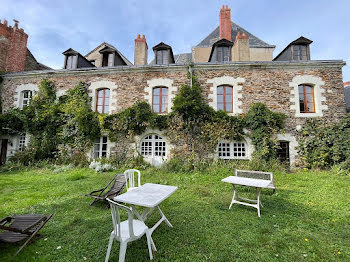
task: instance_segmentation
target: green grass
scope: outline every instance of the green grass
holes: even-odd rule
[[[262,218],[258,218],[256,209],[235,204],[232,209],[227,210],[232,197],[232,189],[229,184],[221,183],[221,179],[231,174],[229,169],[223,168],[200,173],[167,173],[153,169],[142,171],[142,183],[151,182],[178,186],[178,190],[160,206],[175,228],[169,228],[164,222],[152,235],[158,250],[154,255],[154,261],[350,261],[350,176],[334,176],[328,172],[312,171],[304,171],[296,173],[275,173],[277,191],[274,195],[268,189],[262,193]],[[65,172],[55,173],[48,169],[33,169],[26,171],[13,171],[0,174],[0,218],[12,214],[39,213],[55,215],[41,231],[44,237],[30,244],[16,257],[12,257],[18,246],[0,243],[0,261],[104,261],[112,225],[110,211],[102,205],[89,206],[91,200],[83,195],[104,186],[112,177],[113,173],[97,174],[88,169],[74,169]],[[126,261],[148,261],[147,240],[143,238],[128,245],[126,257]],[[119,243],[114,241],[110,261],[118,261]],[[150,226],[159,219],[158,213],[154,213],[146,222]],[[251,194],[248,189],[244,194]]]

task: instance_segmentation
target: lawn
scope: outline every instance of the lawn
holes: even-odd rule
[[[232,209],[228,209],[232,196],[232,186],[219,181],[233,172],[224,167],[199,173],[168,173],[154,169],[142,170],[142,183],[150,182],[178,186],[178,190],[160,206],[174,227],[170,229],[164,222],[152,235],[158,250],[154,255],[154,261],[350,261],[350,176],[335,176],[329,172],[311,171],[301,171],[297,173],[275,173],[277,191],[274,195],[270,190],[263,191],[262,198],[263,203],[262,218],[258,218],[256,208],[234,205]],[[0,218],[10,214],[39,213],[47,214],[54,213],[53,217],[41,232],[45,236],[27,246],[16,258],[11,257],[19,246],[0,243],[0,261],[104,261],[112,225],[110,211],[102,205],[89,206],[91,200],[83,195],[104,186],[112,177],[113,173],[96,173],[88,169],[72,169],[66,172],[56,173],[49,169],[30,169],[26,171],[13,171],[0,174]],[[126,261],[145,261],[149,259],[146,241],[145,237],[128,245],[126,257]],[[119,243],[114,241],[110,261],[118,261]],[[147,222],[150,226],[159,219],[158,213],[154,213]],[[246,190],[247,195],[253,193]]]

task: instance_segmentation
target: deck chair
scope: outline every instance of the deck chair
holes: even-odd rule
[[[116,196],[120,194],[123,190],[127,181],[128,177],[123,174],[116,174],[112,179],[104,188],[94,191],[93,191],[89,194],[84,195],[87,196],[94,198],[93,202],[89,205],[91,206],[95,203],[100,200],[106,201],[107,198],[113,199]],[[107,202],[107,206],[108,208],[108,204]]]
[[[139,170],[135,169],[129,169],[124,172],[125,178],[128,178],[128,182],[126,184],[127,191],[130,191],[136,188],[141,186],[141,174]],[[137,174],[137,185],[135,182],[135,174]]]
[[[0,234],[0,241],[11,243],[16,243],[21,241],[26,240],[22,246],[17,251],[14,256],[15,256],[32,240],[34,236],[40,236],[38,233],[42,227],[46,226],[45,225],[54,214],[46,215],[29,214],[27,215],[17,215],[9,216],[5,218],[0,221],[0,229],[3,230]]]

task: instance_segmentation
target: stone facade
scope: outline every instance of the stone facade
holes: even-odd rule
[[[346,113],[342,77],[342,67],[346,64],[342,61],[308,61],[299,63],[263,62],[255,63],[245,62],[216,65],[210,64],[194,64],[193,68],[208,103],[215,108],[215,91],[217,86],[224,84],[234,86],[233,98],[235,110],[235,115],[245,115],[253,103],[261,102],[268,106],[271,110],[287,114],[285,133],[280,135],[281,139],[289,141],[291,146],[290,152],[292,161],[297,159],[296,148],[299,134],[298,130],[309,117],[320,117],[326,121],[332,123],[340,121]],[[41,79],[46,78],[54,82],[59,94],[63,94],[66,90],[74,87],[81,81],[85,82],[89,88],[90,95],[94,101],[98,88],[109,88],[111,92],[110,113],[115,113],[131,106],[138,101],[145,101],[152,103],[150,92],[154,86],[165,86],[169,88],[169,105],[182,84],[188,83],[188,67],[183,65],[174,65],[172,66],[135,66],[107,68],[102,68],[91,70],[63,70],[7,74],[3,75],[3,81],[1,91],[3,110],[5,111],[12,107],[19,106],[20,92],[29,87],[34,90],[34,86],[39,86]],[[319,101],[322,108],[322,114],[317,114],[305,116],[301,114],[296,114],[296,103],[293,83],[296,79],[303,80],[308,84],[321,86],[322,99]],[[95,102],[93,103],[93,109],[95,109]]]

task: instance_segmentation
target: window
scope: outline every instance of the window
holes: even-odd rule
[[[22,152],[24,150],[26,143],[26,134],[22,134],[21,136],[20,134],[18,145],[18,151]]]
[[[153,112],[160,113],[167,113],[168,111],[168,88],[166,87],[155,87],[157,88],[153,88],[153,102],[152,109],[153,107]]]
[[[156,58],[156,64],[169,64],[169,50],[159,50],[155,53],[157,53]]]
[[[108,140],[107,137],[103,136],[104,137],[97,138],[94,143],[93,150],[93,159],[102,158],[107,157],[107,144]]]
[[[315,113],[315,108],[314,93],[314,89],[312,86],[308,85],[300,85],[298,86],[299,94],[299,101],[300,113]]]
[[[278,158],[279,158],[281,162],[288,162],[288,164],[290,160],[289,153],[289,142],[282,141],[279,143],[278,154]]]
[[[95,62],[95,60],[90,60],[90,63],[93,65],[95,65],[96,60]]]
[[[144,157],[150,157],[148,158],[157,157],[166,157],[166,143],[160,135],[152,134],[154,135],[149,135],[144,138],[141,143],[141,155]]]
[[[32,91],[28,90],[24,90],[26,91],[22,91],[21,94],[21,108],[23,108],[28,106],[30,101],[32,97]]]
[[[105,52],[104,54],[103,52],[102,59],[102,66],[105,67],[110,66],[114,66],[114,54],[112,53]]]
[[[247,154],[246,145],[244,142],[232,141],[234,142],[219,142],[218,147],[218,157],[224,159],[245,159],[247,158]]]
[[[228,46],[220,46],[218,47],[217,48],[217,62],[226,62],[230,61],[229,48]]]
[[[101,89],[97,90],[96,111],[99,113],[108,113],[109,111],[109,104],[110,90],[106,88]]]
[[[67,56],[66,67],[66,69],[75,69],[77,64],[77,56],[75,55],[69,55],[71,56]]]
[[[308,60],[307,51],[307,46],[305,45],[294,45],[292,46],[293,54],[293,60]]]
[[[222,85],[224,86],[218,86],[217,89],[217,110],[222,110],[226,112],[233,112],[233,90],[232,86],[228,86]]]

